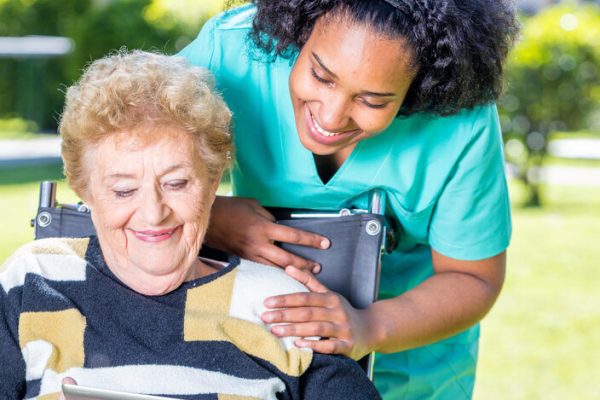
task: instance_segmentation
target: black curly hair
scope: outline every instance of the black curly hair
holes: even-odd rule
[[[338,15],[360,24],[367,24],[386,36],[405,40],[412,52],[417,72],[398,115],[409,115],[421,112],[443,115],[452,114],[464,108],[470,108],[498,99],[503,89],[502,81],[503,63],[519,29],[515,8],[510,0],[254,0],[257,10],[250,36],[257,46],[268,54],[293,58],[307,41],[317,19],[325,15],[329,16]]]

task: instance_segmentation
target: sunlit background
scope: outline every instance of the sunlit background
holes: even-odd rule
[[[522,20],[522,33],[507,66],[506,93],[499,103],[513,207],[514,234],[509,253],[509,268],[506,285],[497,305],[483,323],[479,368],[475,399],[597,399],[600,395],[600,267],[600,2],[523,1],[518,2]],[[65,87],[75,81],[86,63],[120,47],[156,49],[173,55],[193,39],[204,22],[225,7],[222,0],[0,0],[0,208],[3,216],[0,225],[0,264],[20,245],[32,239],[30,221],[37,209],[39,181],[46,179],[62,180],[56,124],[62,107]],[[63,182],[59,184],[58,201],[73,202],[77,200]]]

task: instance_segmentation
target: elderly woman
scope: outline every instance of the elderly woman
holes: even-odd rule
[[[307,290],[279,269],[229,257],[225,262],[198,256],[221,175],[231,158],[230,113],[221,98],[213,92],[207,71],[187,65],[184,60],[135,50],[132,54],[121,52],[92,63],[78,83],[69,89],[60,126],[65,173],[72,188],[90,206],[97,237],[74,239],[46,239],[26,245],[9,259],[0,280],[0,399],[57,398],[63,378],[74,378],[79,384],[116,390],[195,399],[276,399],[321,398],[370,399],[379,397],[363,371],[352,361],[340,356],[322,355],[293,347],[293,339],[279,339],[260,321],[264,297]]]

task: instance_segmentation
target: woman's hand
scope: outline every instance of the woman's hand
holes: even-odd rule
[[[77,385],[77,383],[75,380],[75,379],[68,377],[62,379],[62,384],[68,384]],[[63,392],[61,391],[58,397],[58,400],[66,400],[66,398]]]
[[[307,269],[317,272],[320,268],[318,264],[292,254],[278,247],[274,242],[282,242],[324,249],[328,248],[330,244],[328,239],[319,235],[292,228],[275,223],[275,218],[254,199],[218,196],[212,208],[210,224],[205,240],[209,246],[232,253],[244,258],[270,265],[283,267],[291,265],[301,269]]]
[[[343,354],[356,360],[373,351],[373,340],[370,336],[368,310],[358,310],[352,307],[344,297],[328,289],[310,273],[291,266],[286,268],[286,273],[306,286],[312,292],[295,293],[286,295],[269,297],[265,301],[265,306],[272,309],[286,308],[278,310],[268,311],[262,314],[262,320],[266,323],[282,323],[287,325],[274,325],[271,330],[276,336],[298,336],[302,338],[317,336],[323,338],[319,340],[299,339],[294,343],[299,347],[310,348],[319,353],[338,354]]]

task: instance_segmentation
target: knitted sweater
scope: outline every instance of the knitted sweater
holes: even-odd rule
[[[341,356],[324,355],[293,347],[293,338],[281,339],[273,336],[259,318],[264,309],[263,299],[268,296],[307,290],[279,269],[231,257],[225,267],[212,275],[184,283],[175,291],[159,296],[146,296],[129,289],[107,268],[96,237],[80,239],[44,239],[24,246],[8,260],[0,277],[0,399],[42,398],[55,399],[60,389],[61,378],[71,376],[83,385],[187,399],[371,399],[379,397],[366,375],[353,361]]]

